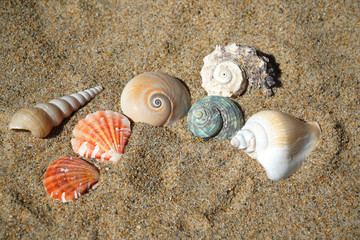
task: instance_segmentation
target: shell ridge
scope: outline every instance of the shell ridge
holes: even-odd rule
[[[111,125],[112,127],[110,129],[110,125],[108,125],[111,135],[113,142],[112,142],[110,151],[107,153],[111,156],[119,152],[119,140],[121,143],[121,135],[118,134],[119,124],[120,123],[122,122],[122,116],[119,114],[114,112],[110,112],[112,113],[107,115],[109,115],[107,119],[110,119],[111,121]],[[120,119],[120,121],[114,121],[115,117],[116,119]]]
[[[119,137],[118,133],[116,129],[118,128],[118,124],[114,120],[115,117],[119,117],[115,112],[111,112],[111,114],[106,114],[109,116],[106,118],[110,119],[111,124],[112,128],[111,129],[109,125],[108,127],[110,128],[111,136],[113,141],[112,142],[112,147],[116,153],[119,150],[118,145],[118,141]]]
[[[104,153],[100,149],[105,149],[107,145],[108,147],[109,145],[109,141],[103,136],[106,136],[105,133],[102,128],[103,126],[100,119],[98,119],[98,115],[95,115],[95,113],[93,114],[89,114],[85,119],[87,118],[86,124],[88,125],[83,124],[84,127],[88,127],[92,127],[93,131],[90,137],[87,141],[88,143],[90,142],[94,143],[94,148],[95,148],[97,144],[99,147],[99,151],[97,152],[95,156],[98,156]],[[92,148],[93,149],[88,149],[87,152],[88,152],[87,157],[91,157],[92,153],[94,149]],[[86,133],[86,129],[87,128],[83,128],[85,129],[83,132],[84,133],[83,137],[88,136]],[[89,145],[88,148],[90,147]]]
[[[73,135],[77,135],[79,137],[75,138],[73,138],[72,137],[71,142],[73,146],[74,147],[80,151],[74,150],[79,153],[78,154],[85,157],[89,157],[91,153],[89,151],[87,147],[88,141],[89,140],[93,140],[91,141],[96,142],[96,140],[92,137],[86,141],[84,140],[86,136],[86,134],[90,132],[91,136],[95,135],[96,131],[93,126],[93,125],[88,122],[87,119],[84,119],[79,122],[78,127],[73,130]],[[87,124],[87,125],[90,130],[88,131],[86,131],[85,124]]]
[[[100,120],[101,128],[103,131],[103,137],[106,142],[106,143],[109,148],[110,149],[105,149],[104,147],[104,151],[109,155],[111,155],[111,151],[115,151],[114,144],[110,141],[116,141],[115,137],[114,136],[114,129],[113,127],[114,125],[111,117],[114,115],[109,111],[105,112],[100,113],[102,114],[99,113],[99,117],[101,116]]]
[[[115,112],[109,111],[108,111],[104,114],[108,116],[104,118],[107,120],[110,120],[110,122],[107,122],[106,127],[107,125],[108,132],[111,134],[106,138],[109,140],[108,144],[109,149],[105,149],[105,153],[108,154],[101,157],[104,158],[111,160],[114,156],[117,160],[118,158],[119,157],[115,157],[119,154],[122,155],[118,143],[123,140],[125,139],[122,139],[124,132],[120,132],[123,133],[119,135],[117,129],[120,129],[120,126],[117,126],[121,123],[123,123],[122,119],[125,118],[120,114]],[[113,121],[116,119],[118,121]],[[112,143],[110,140],[113,140]]]

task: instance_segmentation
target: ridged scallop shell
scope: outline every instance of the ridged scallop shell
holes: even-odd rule
[[[232,138],[231,143],[234,146],[245,151],[250,157],[255,159],[263,165],[269,179],[275,180],[279,180],[287,177],[299,169],[305,159],[316,146],[320,140],[321,132],[319,125],[315,122],[304,122],[292,116],[276,111],[261,111],[250,117],[242,129]]]
[[[243,116],[240,109],[238,107],[234,102],[227,98],[219,96],[209,96],[200,100],[193,105],[189,110],[187,119],[189,128],[191,132],[195,135],[205,139],[206,140],[212,137],[223,139],[229,138],[233,136],[244,124]]]
[[[59,200],[63,202],[67,202],[78,198],[82,195],[86,193],[92,186],[98,182],[100,174],[97,168],[88,162],[84,160],[74,157],[62,157],[62,158],[55,160],[48,168],[44,176],[43,184],[49,196],[54,199]]]
[[[166,126],[170,125],[177,120],[182,118],[189,111],[191,99],[190,95],[186,87],[177,79],[167,74],[159,72],[147,72],[133,78],[128,82],[123,91],[121,97],[121,106],[123,113],[135,122],[143,122],[155,126]]]
[[[131,133],[130,122],[126,117],[119,113],[111,111],[100,111],[87,115],[84,119],[79,122],[73,131],[73,137],[71,140],[72,146],[74,151],[81,156],[91,158],[95,158],[102,161],[109,161],[116,162],[120,159],[124,152],[124,148]]]
[[[59,99],[54,99],[47,103],[41,103],[29,108],[25,108],[21,109],[15,113],[11,120],[9,125],[9,129],[18,129],[27,130],[31,131],[32,135],[36,137],[41,138],[46,137],[51,131],[53,127],[60,125],[63,120],[71,115],[75,111],[88,102],[103,89],[100,85],[97,87],[93,88],[73,94],[69,96],[65,96]]]
[[[227,46],[216,46],[215,50],[204,58],[204,64],[200,74],[202,78],[202,86],[208,93],[208,95],[218,95],[226,97],[236,97],[245,91],[248,81],[250,86],[250,91],[254,87],[260,88],[268,92],[268,96],[273,94],[271,88],[275,83],[273,76],[274,69],[270,66],[268,58],[259,54],[258,53],[255,48],[234,43]]]

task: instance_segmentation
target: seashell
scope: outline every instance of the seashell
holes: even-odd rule
[[[71,141],[73,149],[79,155],[84,157],[95,158],[102,161],[108,161],[117,162],[123,154],[125,146],[131,133],[130,122],[126,117],[119,113],[111,111],[100,111],[87,115],[84,119],[79,122],[73,131],[73,137]]]
[[[223,139],[229,138],[233,136],[244,124],[243,116],[240,109],[238,107],[234,102],[227,98],[219,96],[209,96],[200,100],[193,105],[189,111],[187,119],[189,128],[191,132],[195,135],[207,140],[212,137]]]
[[[234,146],[245,151],[250,157],[257,160],[264,167],[269,179],[274,180],[279,180],[289,176],[300,168],[306,157],[317,145],[320,140],[321,130],[317,122],[304,122],[292,116],[276,111],[261,111],[250,117],[242,129],[232,138],[231,143]]]
[[[54,99],[47,103],[41,103],[29,108],[25,108],[21,109],[15,113],[11,120],[9,125],[9,129],[16,129],[29,130],[33,136],[40,138],[46,137],[49,134],[53,127],[60,125],[64,118],[69,117],[73,112],[77,110],[88,102],[103,89],[100,85],[99,87],[92,88],[73,94],[69,96],[65,96],[59,99]]]
[[[273,94],[271,87],[276,83],[272,76],[274,71],[270,65],[268,58],[259,55],[255,48],[247,46],[239,45],[234,43],[228,46],[216,46],[215,50],[204,58],[204,64],[201,70],[200,74],[202,78],[202,87],[207,91],[208,95],[218,95],[226,97],[237,97],[245,91],[248,81],[250,85],[250,89],[254,87],[261,88],[268,92],[268,96]]]
[[[177,79],[167,74],[159,72],[147,72],[133,78],[133,79],[128,82],[123,91],[121,97],[121,106],[123,113],[135,122],[142,122],[150,124],[154,126],[168,126],[177,120],[182,118],[188,111],[191,105],[191,100],[190,95],[186,87]]]
[[[88,162],[84,160],[80,159],[76,157],[62,157],[54,161],[48,168],[44,176],[43,184],[49,196],[54,199],[59,200],[66,202],[77,199],[82,195],[86,193],[92,186],[98,182],[100,174],[97,168]]]

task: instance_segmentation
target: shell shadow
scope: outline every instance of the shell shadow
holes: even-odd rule
[[[51,139],[56,137],[63,131],[64,127],[69,121],[72,117],[74,115],[71,115],[71,116],[63,120],[59,126],[54,127],[51,131],[44,139]]]
[[[275,83],[270,87],[273,88],[278,88],[282,87],[282,84],[280,80],[279,81],[280,76],[281,78],[282,72],[280,68],[280,64],[276,62],[276,59],[274,55],[268,54],[263,52],[259,50],[256,50],[257,54],[260,56],[266,57],[269,61],[268,62],[267,71],[268,69],[269,74],[272,78],[272,79]]]
[[[173,77],[176,79],[186,88],[189,94],[190,98],[191,98],[190,88],[189,88],[185,82],[181,79],[177,77]]]
[[[72,117],[81,109],[86,107],[96,96],[97,95],[104,90],[105,90],[104,86],[100,92],[99,92],[93,97],[83,105],[78,108],[77,110],[73,111],[73,113],[68,117],[64,119],[63,120],[59,126],[54,127],[51,131],[44,139],[51,139],[58,136],[63,130],[66,123],[67,124]],[[93,112],[89,112],[85,115],[87,115]],[[99,111],[101,110],[97,110],[95,111]]]

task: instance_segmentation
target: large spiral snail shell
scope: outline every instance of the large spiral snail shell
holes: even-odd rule
[[[208,95],[218,95],[226,97],[236,97],[244,92],[249,81],[250,89],[256,87],[264,89],[269,95],[273,94],[271,87],[276,83],[272,76],[274,71],[270,65],[268,59],[264,56],[259,55],[255,48],[234,43],[227,46],[216,46],[215,50],[205,57],[204,58],[204,64],[201,70],[200,74],[202,78],[202,86],[208,93]]]
[[[232,137],[244,124],[243,116],[240,109],[238,107],[234,102],[227,98],[219,96],[209,96],[200,100],[194,104],[191,108],[188,113],[188,126],[190,130],[193,134],[206,140],[213,137],[224,139]]]
[[[159,72],[147,72],[133,78],[128,82],[123,91],[121,97],[121,106],[123,113],[135,122],[143,122],[155,126],[166,126],[170,125],[177,120],[183,117],[189,111],[191,99],[190,95],[186,87],[177,79],[167,74]]]
[[[46,137],[51,131],[53,127],[60,125],[63,120],[71,115],[75,111],[88,102],[103,89],[100,85],[99,87],[92,88],[73,94],[69,96],[65,96],[59,99],[54,99],[47,103],[41,103],[29,108],[25,108],[21,109],[15,113],[11,120],[9,125],[9,129],[14,129],[29,130],[33,136],[40,138]]]
[[[244,151],[252,158],[257,160],[264,167],[269,179],[274,180],[279,180],[287,177],[299,169],[305,159],[316,146],[320,140],[321,132],[319,125],[315,122],[304,122],[292,116],[276,111],[261,111],[250,117],[244,126],[231,140],[232,145]]]

